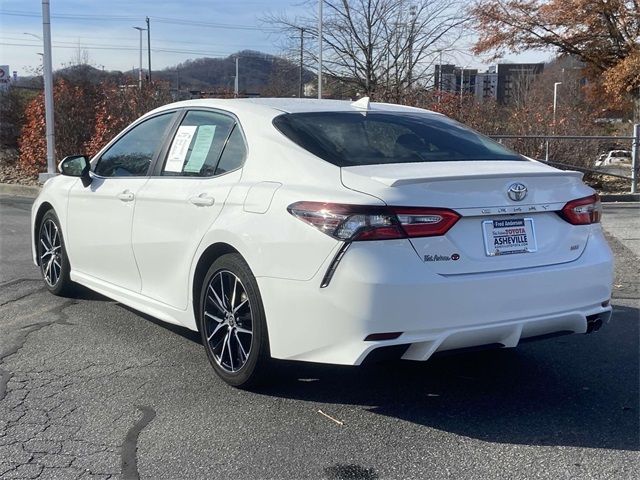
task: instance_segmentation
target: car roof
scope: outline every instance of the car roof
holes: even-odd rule
[[[163,106],[149,113],[155,113],[174,108],[215,108],[229,111],[238,114],[248,113],[255,114],[262,114],[272,117],[281,113],[328,112],[361,112],[365,111],[380,112],[430,113],[437,114],[431,111],[414,107],[393,104],[372,102],[368,104],[368,108],[362,108],[361,104],[357,105],[351,101],[323,99],[275,98],[247,98],[245,99],[200,99],[177,102]]]

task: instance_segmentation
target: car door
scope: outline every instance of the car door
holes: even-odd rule
[[[133,249],[142,280],[142,294],[179,309],[187,308],[190,266],[195,252],[202,238],[219,215],[232,188],[239,181],[246,152],[246,146],[241,128],[234,117],[219,111],[191,110],[186,112],[174,134],[171,142],[158,160],[154,174],[140,190],[137,198],[132,233]]]
[[[88,188],[78,181],[70,190],[68,207],[67,240],[70,259],[73,270],[135,292],[140,292],[141,282],[131,245],[131,228],[137,195],[142,186],[147,182],[150,166],[160,150],[175,116],[175,111],[154,116],[138,123],[123,133],[93,162],[92,181]]]

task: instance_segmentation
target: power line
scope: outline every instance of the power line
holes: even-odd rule
[[[245,58],[258,58],[275,57],[275,55],[262,53],[257,53],[253,54],[249,52],[241,53],[236,53],[232,52],[228,53],[197,50],[158,48],[152,48],[151,51],[154,52],[184,54],[201,55],[213,58],[227,58],[233,55]],[[103,50],[126,51],[138,51],[138,47],[95,45],[78,45],[77,43],[63,42],[67,44],[71,43],[71,45],[61,45],[62,42],[55,42],[52,46],[58,49],[72,49],[83,48],[89,50]],[[34,47],[40,45],[34,44],[0,42],[0,46],[13,46]]]
[[[150,19],[160,23],[194,26],[213,28],[240,30],[267,31],[274,32],[278,31],[277,29],[238,24],[231,24],[208,22],[166,17],[161,17],[149,16]],[[86,14],[52,14],[50,18],[107,21],[137,21],[141,18],[137,16],[94,15]],[[2,15],[19,16],[40,18],[39,12],[13,11],[2,10]]]
[[[81,39],[99,40],[114,40],[114,37],[98,36],[89,36],[61,35],[56,35],[57,38],[75,39],[75,42],[67,42],[60,40],[56,43],[72,43],[76,45],[80,42],[83,46],[85,44],[81,42]],[[182,41],[176,40],[154,40],[154,44],[167,44],[167,48],[175,44],[193,45],[207,47],[212,46],[211,43],[205,42]],[[34,42],[34,46],[40,45],[40,41],[25,38],[21,35],[15,35],[10,34],[6,35],[0,35],[0,39],[12,41],[29,41]],[[225,46],[246,48],[251,47],[259,48],[264,47],[264,43],[260,44],[254,44],[238,43],[230,44],[225,42]],[[113,45],[118,46],[126,46],[131,45],[131,42],[124,40],[122,44],[96,44],[94,45],[109,46]],[[87,43],[91,45],[95,43]]]

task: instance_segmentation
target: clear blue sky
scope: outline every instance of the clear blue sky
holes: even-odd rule
[[[249,49],[278,54],[281,42],[276,33],[269,33],[259,20],[267,13],[287,12],[289,16],[304,13],[305,7],[301,6],[302,0],[186,0],[176,1],[132,0],[51,0],[53,52],[53,68],[59,68],[70,61],[79,46],[88,51],[91,65],[111,70],[128,70],[139,65],[139,34],[132,26],[145,26],[144,18],[149,15],[151,22],[152,66],[154,70],[171,66],[190,58],[225,56],[240,50]],[[40,63],[38,52],[42,52],[42,41],[26,33],[42,37],[41,0],[0,0],[0,64],[7,64],[20,75],[29,75]],[[523,56],[511,56],[509,60],[540,61],[549,56],[539,54],[527,54]],[[483,60],[469,57],[462,61],[478,66]],[[210,25],[198,25],[191,22],[202,22]],[[143,64],[146,68],[146,50]],[[146,33],[143,44],[146,49]]]

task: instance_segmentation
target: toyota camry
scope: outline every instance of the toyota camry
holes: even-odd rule
[[[521,340],[563,333],[591,333],[609,320],[611,314],[612,256],[600,226],[601,207],[597,194],[581,181],[581,173],[559,170],[517,154],[445,116],[422,109],[371,102],[366,98],[356,101],[277,99],[192,100],[163,106],[135,121],[91,159],[81,155],[66,157],[59,165],[60,174],[45,184],[32,209],[32,251],[47,288],[56,295],[67,295],[77,283],[161,320],[199,331],[212,369],[230,385],[248,387],[267,375],[273,359],[355,365],[386,352],[408,360],[426,361],[436,352],[481,346],[515,347]]]

